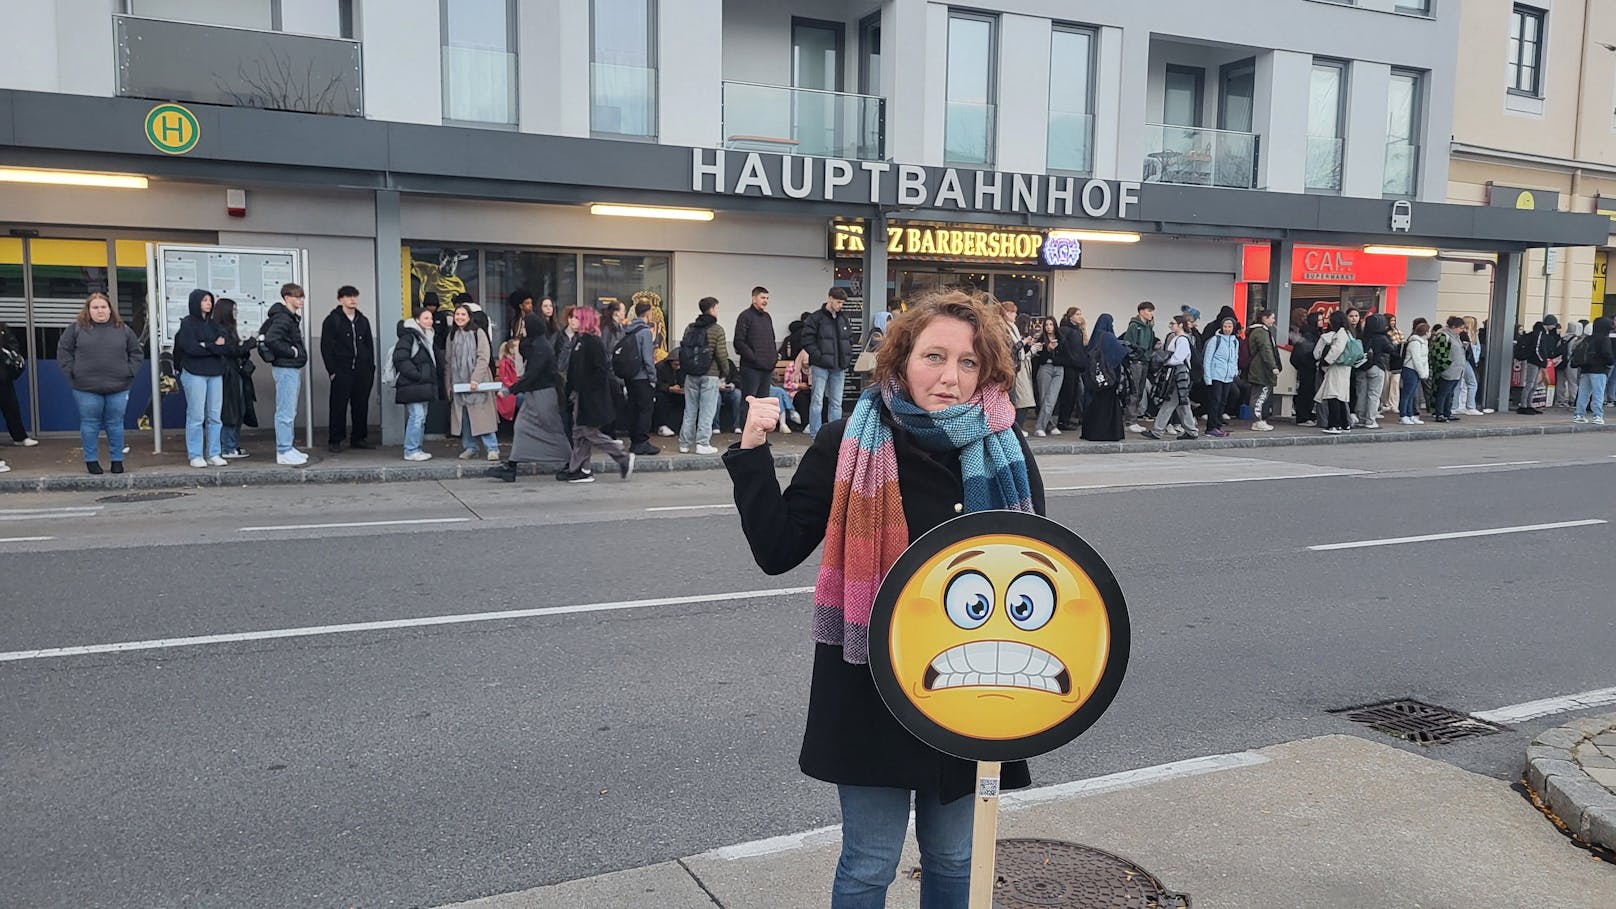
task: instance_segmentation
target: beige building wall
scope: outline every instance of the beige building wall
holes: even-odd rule
[[[1461,42],[1447,200],[1464,204],[1488,205],[1489,184],[1558,192],[1560,211],[1593,212],[1598,195],[1616,200],[1616,53],[1605,45],[1616,47],[1616,4],[1607,0],[1522,0],[1523,5],[1541,8],[1547,17],[1541,96],[1527,97],[1508,91],[1510,37],[1514,0],[1466,0],[1461,11]],[[1521,321],[1528,327],[1548,312],[1570,320],[1589,318],[1595,305],[1595,248],[1557,249],[1552,273],[1545,275],[1543,251],[1528,254],[1522,276]],[[1439,304],[1441,313],[1484,316],[1488,310],[1491,268],[1444,261]]]

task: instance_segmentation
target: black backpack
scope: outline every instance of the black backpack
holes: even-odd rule
[[[713,359],[713,350],[710,344],[707,327],[692,323],[685,331],[678,349],[682,373],[687,376],[705,376],[711,367]]]
[[[637,334],[644,330],[644,325],[633,325],[621,334],[616,342],[612,351],[612,368],[615,376],[623,381],[635,380],[643,377],[644,360],[637,342]]]
[[[258,331],[256,341],[259,356],[267,363],[273,364],[275,356],[266,340],[274,317],[269,317],[263,322]]]

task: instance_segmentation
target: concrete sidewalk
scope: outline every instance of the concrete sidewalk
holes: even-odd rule
[[[1595,860],[1568,840],[1516,790],[1504,783],[1375,741],[1339,734],[1280,745],[1204,763],[1195,775],[1121,774],[1082,786],[1065,786],[1006,797],[1001,813],[1000,838],[1039,837],[1080,843],[1120,855],[1157,877],[1166,888],[1191,896],[1195,909],[1397,909],[1419,907],[1533,907],[1537,909],[1607,909],[1616,905],[1616,866]],[[654,906],[669,909],[823,909],[840,844],[838,831],[831,829],[800,837],[724,849],[658,865],[457,904],[454,909],[599,909]],[[888,896],[891,909],[918,907],[918,884],[901,874]],[[916,865],[912,836],[901,870]]]
[[[424,446],[435,458],[427,462],[405,462],[398,447],[333,453],[317,445],[305,467],[284,467],[274,464],[272,435],[251,431],[241,442],[254,455],[221,468],[198,469],[187,467],[182,433],[165,434],[163,455],[152,455],[149,433],[128,432],[127,474],[94,476],[85,472],[77,436],[51,436],[34,448],[0,448],[0,456],[12,469],[0,475],[0,492],[92,491],[313,483],[349,483],[445,480],[484,476],[490,464],[482,458],[458,461],[459,443],[433,438]],[[1103,454],[1219,450],[1452,439],[1461,445],[1464,439],[1598,432],[1610,428],[1572,424],[1569,408],[1556,408],[1540,416],[1501,414],[1463,418],[1462,422],[1416,426],[1382,423],[1383,428],[1332,435],[1279,422],[1271,433],[1250,432],[1244,422],[1231,424],[1231,437],[1216,440],[1203,434],[1194,441],[1152,441],[1133,434],[1121,442],[1085,442],[1074,432],[1028,440],[1035,453],[1048,455]],[[664,454],[638,458],[637,473],[720,469],[719,457],[677,453],[677,439],[652,437]],[[805,433],[772,436],[778,466],[793,467],[809,442]],[[603,476],[615,476],[615,465],[600,457],[594,467]],[[715,435],[714,444],[723,448],[738,438],[732,435]],[[529,474],[549,473],[528,464]]]

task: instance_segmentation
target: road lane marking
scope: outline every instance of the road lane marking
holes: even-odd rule
[[[1225,478],[1207,482],[1233,483],[1240,482],[1251,482],[1277,480],[1306,479],[1332,478],[1342,476],[1357,475],[1359,471],[1341,471],[1337,472],[1325,472],[1302,474],[1293,474],[1269,476]]]
[[[1507,725],[1564,712],[1605,706],[1616,703],[1616,687],[1611,687],[1562,696],[1537,700],[1470,714],[1477,719]]]
[[[1315,545],[1307,547],[1312,551],[1328,551],[1375,547],[1411,543],[1501,535],[1607,524],[1602,518],[1516,526],[1479,530],[1362,541]]]
[[[735,509],[734,503],[724,503],[722,504],[667,506],[647,507],[644,511],[651,512],[663,512],[689,510],[714,509]]]
[[[1538,460],[1524,460],[1520,461],[1498,462],[1441,466],[1436,469],[1445,470],[1474,469],[1479,468],[1508,466],[1521,466],[1538,464],[1542,462]]]
[[[1254,751],[1205,756],[1038,788],[1006,793],[1000,797],[1000,809],[1010,811],[1037,804],[1141,787],[1166,780],[1200,775],[1268,763],[1273,759]],[[839,838],[840,824],[796,833],[722,847],[711,851],[705,856],[728,861],[753,858],[834,842]]]
[[[39,508],[16,508],[0,509],[0,516],[44,514],[67,512],[96,512],[104,510],[104,506],[62,506]]]
[[[325,523],[267,526],[238,527],[238,532],[251,532],[372,527],[456,523],[470,522],[473,518],[465,517],[408,519],[381,521]]]
[[[1124,488],[1117,484],[1094,484],[1092,485],[1062,486],[1060,487],[1046,487],[1046,492],[1063,491],[1071,491],[1116,488]]]
[[[0,509],[0,521],[22,521],[85,517],[96,517],[103,510],[103,506],[75,506],[71,507],[48,508]]]
[[[445,615],[320,626],[313,626],[257,631],[6,652],[0,652],[0,662],[7,662],[72,656],[185,647],[225,643],[318,636],[406,628],[470,623],[699,603],[707,603],[788,596],[812,592],[814,587],[799,587],[696,595],[467,614]]]
[[[37,542],[50,541],[55,539],[55,537],[49,536],[27,536],[21,537],[0,538],[0,543]]]

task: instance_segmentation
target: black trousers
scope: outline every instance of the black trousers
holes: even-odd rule
[[[750,396],[762,398],[768,396],[772,378],[772,369],[759,369],[743,366],[739,369],[741,374],[739,388],[743,396]]]
[[[1077,368],[1067,367],[1063,371],[1063,379],[1055,410],[1057,427],[1068,428],[1073,424],[1074,417],[1081,418],[1077,412],[1085,403],[1080,399],[1088,396],[1081,394],[1082,374]]]
[[[626,383],[627,408],[626,419],[620,422],[620,428],[626,430],[630,437],[631,445],[637,446],[648,442],[653,414],[654,400],[654,386],[649,380],[633,380]]]
[[[1299,369],[1297,390],[1294,399],[1294,413],[1297,423],[1311,422],[1315,420],[1315,396],[1317,389],[1317,377],[1315,369],[1311,367]]]
[[[11,437],[14,442],[22,442],[27,436],[25,431],[18,397],[15,388],[15,380],[0,380],[0,416],[4,421]]]
[[[361,442],[367,439],[369,398],[375,371],[361,363],[359,369],[339,371],[332,377],[329,398],[329,443],[336,444],[348,439],[354,442]],[[348,422],[350,413],[352,420],[352,434],[350,438]]]

